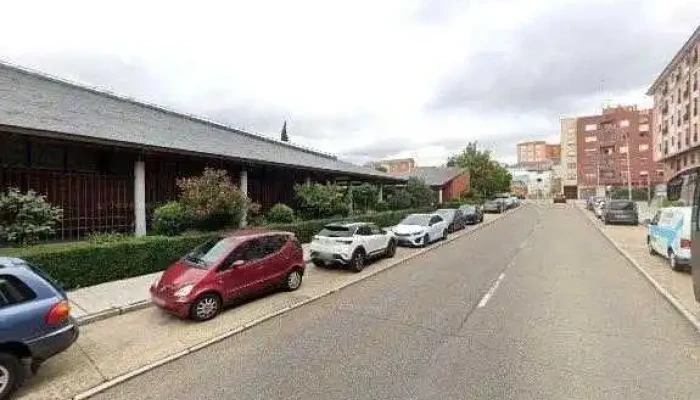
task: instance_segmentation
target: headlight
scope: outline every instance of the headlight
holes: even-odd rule
[[[191,284],[183,286],[174,293],[175,298],[176,297],[180,297],[180,298],[188,296],[192,291],[194,287],[195,286]]]

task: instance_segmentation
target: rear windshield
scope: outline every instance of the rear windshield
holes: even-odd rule
[[[610,210],[634,210],[635,208],[635,203],[631,202],[611,202],[609,206]]]
[[[476,208],[473,206],[464,206],[460,208],[463,212],[468,213],[470,213],[475,212]]]
[[[318,236],[331,237],[349,237],[353,235],[353,230],[348,227],[340,226],[334,226],[326,226],[319,232]]]
[[[453,215],[456,211],[455,209],[440,209],[436,211],[439,214],[444,217],[449,217]]]
[[[37,275],[39,276],[49,284],[60,293],[65,293],[65,292],[61,283],[55,280],[49,275],[44,271],[37,267],[27,263],[26,265]]]
[[[218,237],[210,240],[201,245],[185,256],[185,260],[200,268],[209,268],[216,264],[227,255],[235,246],[236,242],[235,239]]]
[[[401,224],[406,225],[416,225],[427,226],[430,219],[430,215],[418,214],[414,214],[406,217],[401,223]]]

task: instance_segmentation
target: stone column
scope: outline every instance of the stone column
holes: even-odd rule
[[[145,186],[145,162],[142,160],[137,160],[134,165],[134,201],[135,223],[135,236],[146,236],[146,204],[145,195],[146,191]]]
[[[249,201],[248,196],[248,174],[247,170],[243,169],[240,172],[240,189],[244,195],[247,201]],[[247,208],[244,208],[241,220],[241,227],[247,227]]]
[[[442,204],[443,200],[443,190],[444,189],[440,188],[438,190],[438,203],[441,204]]]
[[[310,176],[307,176],[306,179],[305,184],[306,186],[310,186],[311,184],[311,180]]]

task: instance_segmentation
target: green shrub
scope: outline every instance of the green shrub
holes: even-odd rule
[[[363,184],[352,188],[352,195],[353,207],[355,211],[366,212],[366,211],[374,209],[378,201],[378,194],[379,192],[377,187],[368,183]]]
[[[294,185],[294,187],[297,205],[296,209],[299,216],[304,219],[312,219],[336,217],[343,217],[348,215],[349,211],[348,199],[343,188],[336,185],[323,185],[319,184],[303,185]]]
[[[376,203],[374,207],[374,210],[378,212],[381,212],[389,210],[389,206],[387,202],[383,201],[380,201]]]
[[[436,202],[436,195],[429,185],[426,184],[423,180],[413,177],[408,179],[405,190],[410,196],[411,202],[410,207],[414,208],[430,206]]]
[[[268,212],[266,216],[266,221],[273,223],[290,223],[294,222],[294,211],[288,206],[284,204],[278,203],[273,206]]]
[[[153,229],[156,234],[163,235],[173,236],[181,233],[192,227],[192,219],[186,211],[182,204],[176,201],[171,201],[155,209],[153,217]]]
[[[219,230],[225,228],[236,228],[240,226],[244,210],[246,209],[248,201],[245,195],[233,185],[226,171],[206,168],[201,176],[181,179],[176,182],[181,191],[180,202],[188,215],[192,218],[194,226],[199,229],[207,231]]]
[[[389,197],[388,204],[389,209],[394,210],[400,210],[407,209],[411,207],[411,197],[409,193],[405,190],[401,189],[396,191]]]
[[[140,238],[130,238],[120,241],[95,244],[86,241],[57,245],[42,245],[20,249],[6,249],[0,253],[22,258],[40,267],[61,283],[65,289],[73,289],[142,275],[161,271],[195,247],[208,239],[212,235],[201,235],[173,237],[151,236]]]
[[[131,237],[130,236],[122,233],[112,232],[107,233],[99,232],[94,232],[87,235],[86,240],[93,244],[100,244],[111,243],[126,240]]]
[[[24,246],[55,235],[55,226],[62,218],[63,212],[61,208],[53,206],[46,201],[45,197],[30,189],[26,194],[22,194],[18,189],[12,188],[0,194],[0,240]]]

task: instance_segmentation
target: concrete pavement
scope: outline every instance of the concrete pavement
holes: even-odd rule
[[[214,320],[203,323],[196,323],[180,320],[152,307],[100,321],[82,327],[79,341],[70,349],[45,363],[38,375],[30,379],[18,394],[18,398],[29,399],[61,399],[68,398],[111,380],[116,379],[151,364],[196,350],[203,344],[255,324],[267,317],[282,312],[368,277],[423,252],[424,249],[399,248],[395,258],[379,260],[357,274],[345,270],[318,268],[308,264],[302,287],[294,292],[280,292],[241,304],[224,312]],[[510,215],[487,215],[487,223]],[[456,237],[484,225],[473,226],[452,236]],[[430,247],[435,248],[445,243],[440,242]]]
[[[700,382],[697,377],[700,360],[700,340],[693,329],[572,205],[527,206],[470,237],[455,240],[436,251],[420,255],[402,265],[308,305],[262,323],[238,335],[149,372],[97,396],[101,399],[213,399],[230,398],[253,399],[592,399],[700,399]]]

